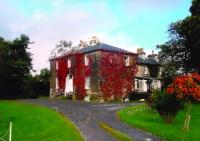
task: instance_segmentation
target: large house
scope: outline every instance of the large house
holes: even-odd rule
[[[157,61],[153,59],[154,53],[147,58],[144,57],[144,53],[142,49],[139,49],[137,53],[133,53],[104,43],[101,43],[96,37],[92,37],[89,43],[81,41],[77,47],[73,47],[71,42],[62,41],[52,52],[50,59],[50,68],[51,72],[50,87],[50,97],[54,97],[62,95],[67,97],[71,97],[75,98],[79,100],[96,100],[100,101],[104,100],[108,101],[125,98],[129,94],[133,92],[146,92],[152,89],[156,89],[161,87],[159,76],[154,74],[155,69],[160,66]]]
[[[95,37],[93,37],[88,44],[85,42],[81,41],[78,47],[72,47],[70,42],[66,42],[64,41],[59,45],[54,50],[51,55],[50,60],[51,77],[50,82],[50,97],[54,97],[60,95],[68,96],[72,96],[77,99],[81,100],[85,100],[89,101],[89,99],[98,100],[106,100],[108,101],[117,99],[121,99],[127,96],[130,92],[134,91],[134,87],[133,78],[137,71],[137,62],[138,54],[130,52],[110,45],[102,43]]]

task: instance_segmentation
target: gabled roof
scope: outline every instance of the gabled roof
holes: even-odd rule
[[[112,46],[107,44],[102,43],[98,43],[100,44],[96,44],[95,46],[90,46],[83,48],[79,50],[80,53],[84,53],[93,52],[99,50],[110,51],[115,52],[119,52],[127,54],[135,54],[133,53],[120,48]]]
[[[138,56],[138,64],[151,65],[160,65],[159,62],[151,58],[146,58],[144,59]]]

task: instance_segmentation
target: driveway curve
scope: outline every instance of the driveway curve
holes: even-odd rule
[[[99,122],[104,122],[111,126],[111,127],[120,131],[127,134],[135,140],[138,141],[160,141],[161,139],[151,134],[138,129],[133,128],[126,124],[121,122],[116,116],[116,112],[120,109],[128,106],[140,104],[138,103],[106,103],[91,103],[78,101],[60,100],[50,100],[36,99],[34,100],[24,100],[25,102],[29,102],[43,105],[53,109],[57,110],[62,113],[70,119],[79,129],[83,135],[86,141],[115,141],[117,140],[107,133],[99,126]],[[53,118],[52,121],[53,123]]]

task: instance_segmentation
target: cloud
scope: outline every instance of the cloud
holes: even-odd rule
[[[163,7],[162,5],[169,7],[169,3],[164,0],[160,0],[165,3],[163,4],[158,1],[156,5],[154,0],[150,0],[150,2],[145,0],[138,0],[134,1],[130,0],[125,1],[113,2],[105,0],[97,1],[75,1],[53,0],[48,0],[40,2],[39,0],[31,1],[31,6],[29,2],[30,9],[27,9],[27,5],[21,2],[17,1],[14,3],[13,1],[1,0],[0,5],[0,35],[8,39],[12,39],[17,37],[23,33],[28,35],[35,43],[30,46],[30,50],[33,55],[33,62],[34,68],[38,71],[43,68],[49,66],[48,59],[51,51],[60,40],[69,40],[73,41],[74,45],[78,44],[79,40],[88,40],[89,37],[94,35],[100,38],[101,41],[130,51],[136,52],[137,47],[138,48],[142,46],[138,43],[137,44],[136,35],[134,38],[133,34],[122,28],[123,27],[128,27],[128,31],[135,23],[133,19],[134,19],[134,15],[146,9],[153,9],[160,6],[161,10]],[[148,52],[152,52],[150,50],[144,49]],[[48,10],[44,8],[48,6]],[[131,23],[131,25],[127,26],[127,25]],[[138,32],[137,34],[142,34]],[[140,35],[141,37],[144,35]],[[179,1],[181,0],[174,0]]]

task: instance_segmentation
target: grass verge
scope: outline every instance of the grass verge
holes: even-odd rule
[[[110,134],[119,141],[133,141],[131,137],[130,137],[126,134],[119,131],[115,129],[114,129],[105,123],[101,122],[100,124],[101,128],[103,128],[106,132]]]
[[[117,114],[120,119],[131,126],[143,129],[152,133],[159,136],[165,140],[170,141],[195,141],[199,141],[200,127],[199,129],[200,121],[199,119],[200,115],[200,104],[193,104],[192,107],[191,112],[191,116],[190,127],[189,131],[186,131],[182,129],[184,124],[185,116],[186,111],[184,110],[180,111],[177,116],[173,124],[169,125],[170,124],[165,124],[157,113],[157,112],[150,109],[148,109],[146,105],[134,106],[133,106],[120,110]]]
[[[42,141],[82,141],[84,140],[80,133],[76,128],[69,120],[53,110],[47,108],[42,106],[24,103],[20,102],[12,101],[0,101],[0,138],[7,131],[9,126],[9,122],[13,121],[13,141],[37,141],[35,140]],[[8,137],[9,136],[4,137],[7,139]]]

